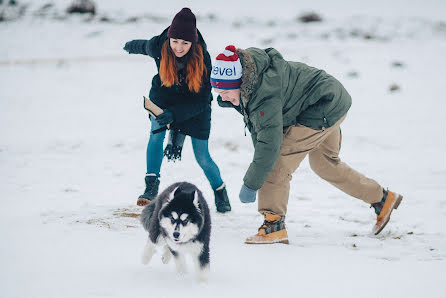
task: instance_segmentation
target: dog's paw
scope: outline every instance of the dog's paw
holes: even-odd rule
[[[143,252],[141,256],[141,263],[145,265],[146,265],[150,262],[153,255],[154,255],[155,251],[154,247],[151,245],[146,245],[144,248]]]
[[[206,274],[199,273],[197,276],[197,281],[201,283],[207,283],[208,281],[208,275]]]
[[[142,254],[141,258],[141,262],[143,265],[147,265],[151,260],[151,256],[148,255],[144,253],[145,254]]]
[[[176,257],[175,260],[176,270],[178,274],[185,274],[187,272],[186,265],[184,259],[185,258],[180,257]]]
[[[182,265],[180,265],[178,266],[177,264],[176,269],[177,273],[181,275],[186,274],[187,272],[186,266]]]
[[[198,282],[202,282],[207,283],[208,281],[209,270],[209,266],[204,266],[206,267],[199,268],[197,272],[197,278]]]
[[[163,265],[164,264],[168,264],[170,262],[172,255],[169,249],[166,248],[163,253],[162,258]]]
[[[150,261],[151,259],[152,258],[146,255],[144,253],[141,257],[141,262],[143,265],[147,265]]]

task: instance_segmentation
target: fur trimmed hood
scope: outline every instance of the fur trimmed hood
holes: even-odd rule
[[[242,79],[242,83],[240,87],[242,103],[246,106],[252,95],[254,91],[258,81],[257,68],[253,58],[250,53],[246,50],[238,48],[236,52],[238,55],[243,68]]]

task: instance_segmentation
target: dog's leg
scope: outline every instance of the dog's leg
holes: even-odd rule
[[[141,259],[142,264],[147,265],[150,261],[153,255],[155,254],[156,250],[154,243],[149,239],[148,240],[144,248],[143,253]]]
[[[209,247],[205,246],[204,246],[200,254],[195,258],[194,258],[196,266],[197,274],[197,279],[201,282],[207,282],[210,268],[209,253]]]
[[[179,274],[183,274],[187,272],[186,267],[185,259],[183,254],[179,254],[178,252],[172,251],[172,255],[173,254],[176,267],[176,269]]]
[[[209,270],[210,272],[209,264],[203,265],[197,264],[197,277],[198,281],[203,282],[207,282],[208,280]]]
[[[164,251],[162,257],[162,261],[164,264],[168,264],[171,259],[172,255],[172,254],[168,246],[169,245],[165,245],[164,247]]]

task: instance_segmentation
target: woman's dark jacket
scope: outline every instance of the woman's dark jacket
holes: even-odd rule
[[[163,109],[167,109],[174,114],[174,121],[171,125],[171,129],[175,129],[185,134],[198,139],[208,139],[210,131],[211,111],[211,104],[212,98],[210,81],[211,65],[211,59],[201,33],[197,29],[198,33],[198,44],[202,45],[206,73],[203,73],[203,79],[202,86],[197,94],[189,90],[186,80],[179,84],[175,84],[170,87],[162,86],[159,73],[154,76],[152,80],[152,85],[149,96],[154,103]],[[167,35],[168,27],[159,36],[155,36],[149,40],[135,40],[138,44],[133,49],[133,53],[147,55],[154,58],[159,72],[161,56],[161,50],[164,43],[167,39]],[[189,54],[184,57],[187,59]]]

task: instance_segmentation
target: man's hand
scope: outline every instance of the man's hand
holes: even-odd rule
[[[156,120],[160,126],[165,126],[173,122],[173,113],[167,110],[164,110],[164,112],[156,117]]]
[[[243,203],[252,203],[256,201],[256,195],[257,191],[255,190],[250,189],[250,188],[243,184],[239,194],[240,201]]]

